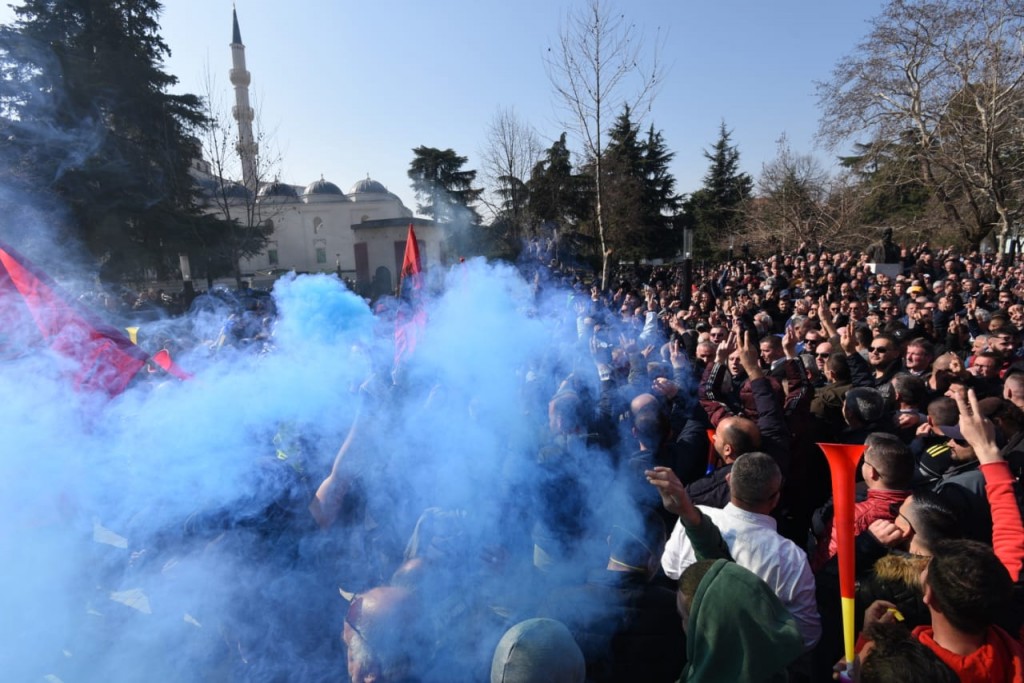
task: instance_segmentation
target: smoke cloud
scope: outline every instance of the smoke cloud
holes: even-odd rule
[[[0,379],[5,456],[0,461],[0,556],[6,558],[0,601],[1,668],[11,680],[313,680],[344,677],[344,657],[338,641],[347,595],[391,581],[412,585],[431,600],[423,615],[432,633],[447,633],[442,653],[410,653],[414,661],[431,662],[439,681],[444,670],[476,671],[507,627],[539,609],[535,544],[545,545],[535,520],[542,506],[572,499],[594,545],[544,549],[551,584],[579,576],[579,567],[595,566],[610,524],[635,514],[607,453],[584,450],[555,477],[537,463],[548,437],[547,402],[571,372],[576,390],[597,396],[597,376],[587,350],[580,347],[574,303],[582,293],[511,267],[472,260],[434,278],[425,306],[429,320],[416,349],[394,374],[392,326],[332,275],[288,276],[274,286],[271,337],[257,346],[215,343],[237,309],[198,305],[189,316],[141,325],[140,337],[178,340],[175,362],[196,376],[184,382],[160,374],[144,377],[115,399],[73,393],[60,372],[62,360],[36,348],[5,358]],[[349,485],[338,522],[320,530],[307,509],[356,419],[364,429],[341,465]]]

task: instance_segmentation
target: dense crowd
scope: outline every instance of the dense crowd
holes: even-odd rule
[[[608,289],[558,266],[542,248],[521,268],[534,284],[534,298],[557,302],[551,345],[572,348],[571,364],[555,358],[515,370],[519,385],[507,396],[532,438],[517,440],[509,427],[501,463],[461,462],[466,481],[489,491],[468,510],[438,475],[447,455],[442,444],[402,445],[386,439],[395,402],[422,404],[423,420],[438,410],[470,431],[485,409],[473,396],[452,396],[441,383],[416,396],[402,370],[378,373],[360,388],[363,405],[328,474],[289,492],[258,524],[303,540],[317,533],[341,540],[339,554],[309,588],[320,591],[318,614],[304,613],[292,640],[329,638],[317,629],[340,631],[343,650],[311,648],[327,659],[344,658],[352,681],[629,681],[819,681],[843,669],[843,626],[829,468],[818,443],[862,444],[855,511],[857,665],[850,673],[860,681],[1024,681],[1021,592],[1024,545],[1019,477],[1024,469],[1024,261],[997,254],[961,253],[924,244],[899,251],[898,263],[876,268],[867,253],[810,249],[695,268],[628,266]],[[255,336],[237,332],[235,341],[273,333],[272,311],[258,310]],[[393,323],[398,307],[380,303],[377,315]]]

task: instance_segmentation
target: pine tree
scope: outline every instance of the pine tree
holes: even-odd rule
[[[752,194],[753,178],[739,170],[739,151],[731,143],[731,133],[723,121],[720,126],[719,138],[710,151],[705,150],[704,156],[711,163],[703,181],[703,187],[691,195],[685,205],[685,209],[696,230],[696,240],[701,247],[708,248],[712,241],[735,231],[743,219],[743,206]]]
[[[859,194],[863,199],[858,209],[858,219],[861,224],[876,226],[903,226],[924,215],[928,209],[932,194],[916,173],[917,163],[912,145],[908,143],[894,144],[888,146],[855,144],[853,155],[840,157],[840,164],[852,170],[860,190]]]
[[[564,228],[575,225],[589,217],[594,182],[590,176],[575,173],[571,161],[571,155],[567,146],[566,135],[564,131],[560,136],[544,154],[542,159],[533,169],[527,185],[529,190],[529,208],[532,218],[539,223],[552,223]]]
[[[417,211],[440,222],[479,224],[480,218],[473,206],[484,190],[472,187],[477,175],[476,170],[463,170],[467,157],[457,155],[452,149],[443,150],[421,146],[413,149],[415,155],[408,172],[418,202]]]
[[[671,257],[681,246],[681,233],[676,228],[677,217],[682,207],[682,197],[675,190],[676,180],[669,170],[669,166],[675,154],[667,149],[662,131],[656,131],[653,124],[649,127],[647,137],[643,144],[643,168],[644,174],[643,197],[643,222],[646,227],[644,242],[649,255],[653,257]]]
[[[603,167],[605,172],[607,231],[609,241],[620,256],[632,259],[672,256],[676,247],[673,231],[675,218],[681,207],[681,197],[675,193],[675,179],[668,168],[674,155],[666,146],[663,134],[652,125],[642,140],[637,127],[631,120],[631,113],[627,106],[617,119],[614,126],[609,132],[609,142]]]
[[[170,52],[157,31],[161,4],[156,0],[29,0],[14,9],[17,18],[13,25],[0,27],[0,137],[6,141],[0,160],[4,181],[40,203],[47,202],[54,218],[67,206],[66,226],[105,264],[102,273],[109,277],[138,276],[145,269],[154,269],[163,274],[177,262],[177,254],[195,243],[198,232],[211,230],[211,222],[200,219],[196,206],[196,188],[187,170],[199,151],[191,133],[205,121],[199,99],[192,95],[171,95],[167,91],[178,79],[162,71],[163,60]]]
[[[604,162],[602,166],[604,194],[605,224],[606,240],[619,258],[637,259],[647,255],[645,216],[645,163],[643,146],[638,137],[638,130],[631,118],[630,108],[625,107],[622,113],[618,116],[608,134],[609,141],[605,150]]]

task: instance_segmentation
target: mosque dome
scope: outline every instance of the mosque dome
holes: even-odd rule
[[[351,188],[349,193],[354,195],[361,194],[389,194],[384,185],[368,177],[355,183]]]
[[[262,198],[297,198],[298,194],[293,186],[280,182],[274,182],[263,186],[258,192],[258,196]]]
[[[344,197],[344,194],[338,186],[331,182],[322,178],[309,184],[305,189],[303,194],[308,196],[311,195],[335,195]]]
[[[243,184],[236,182],[225,182],[223,188],[224,196],[228,199],[234,199],[245,200],[251,198],[251,193]]]

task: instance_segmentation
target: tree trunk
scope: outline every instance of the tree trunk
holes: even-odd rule
[[[603,197],[602,166],[600,143],[600,137],[598,137],[598,152],[596,156],[595,165],[596,215],[597,222],[599,243],[601,254],[602,269],[601,274],[601,287],[603,291],[607,286],[607,281],[609,257],[609,253],[606,244],[603,216]]]

